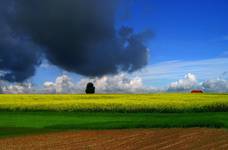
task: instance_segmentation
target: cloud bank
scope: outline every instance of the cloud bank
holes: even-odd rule
[[[169,85],[168,90],[168,91],[173,92],[179,91],[180,92],[186,92],[191,90],[194,89],[200,88],[200,86],[197,80],[195,75],[190,73],[189,73],[185,75],[184,78],[185,79],[181,79],[175,82],[173,82]]]
[[[12,82],[21,82],[34,75],[36,66],[40,65],[40,60],[44,55],[48,61],[53,64],[70,72],[74,72],[85,76],[94,77],[99,77],[110,74],[116,74],[120,72],[132,72],[142,68],[147,64],[148,54],[148,50],[145,44],[146,40],[152,36],[150,32],[135,33],[132,28],[124,26],[119,29],[115,29],[115,23],[116,13],[118,6],[118,0],[69,0],[65,1],[61,0],[34,0],[30,1],[24,0],[0,0],[0,37],[0,70],[8,72],[0,78]]]
[[[167,91],[170,92],[188,92],[194,89],[200,89],[205,91],[206,92],[224,93],[227,93],[228,91],[228,77],[226,72],[224,72],[221,77],[219,77],[216,79],[212,79],[201,82],[198,82],[195,75],[190,73],[186,74],[184,78],[170,84]]]
[[[142,78],[137,76],[129,76],[129,74],[121,73],[116,75],[109,75],[101,77],[89,78],[81,78],[78,82],[74,82],[69,76],[65,75],[58,76],[54,82],[50,81],[44,82],[41,88],[36,87],[32,84],[28,82],[23,84],[19,83],[14,84],[1,81],[0,84],[2,87],[2,93],[10,93],[14,94],[21,93],[53,93],[51,94],[60,93],[64,93],[68,94],[77,93],[85,93],[85,88],[88,82],[93,82],[96,88],[96,93],[148,93],[171,92],[185,92],[189,93],[192,89],[200,89],[208,93],[212,92],[217,93],[228,93],[228,76],[225,75],[228,73],[225,73],[216,79],[212,79],[201,82],[199,82],[194,74],[190,73],[186,74],[183,79],[180,79],[174,82],[172,82],[166,87],[159,87],[145,86]]]
[[[141,78],[137,77],[129,78],[130,77],[126,74],[121,73],[121,74],[116,75],[112,76],[104,76],[99,78],[97,77],[92,79],[86,78],[82,79],[78,82],[77,83],[73,83],[71,79],[66,75],[64,75],[57,77],[55,82],[46,81],[43,85],[44,87],[44,91],[42,92],[53,93],[83,93],[85,92],[85,88],[88,82],[93,82],[96,88],[96,93],[140,93],[151,92],[155,92],[156,88],[146,88],[143,84]]]
[[[55,82],[52,82],[48,81],[44,82],[43,87],[44,85],[44,92],[51,93],[70,93],[79,92],[77,88],[76,89],[76,84],[73,83],[70,78],[66,75],[62,75],[62,76],[57,77]]]
[[[31,83],[18,83],[16,84],[6,84],[2,86],[2,93],[11,94],[25,94],[32,93],[36,93],[38,92],[33,86]]]

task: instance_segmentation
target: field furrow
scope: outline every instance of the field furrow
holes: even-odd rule
[[[228,131],[221,129],[194,128],[193,128],[187,129],[142,129],[120,130],[113,130],[81,131],[72,131],[37,135],[29,136],[25,136],[10,138],[5,138],[0,140],[0,144],[1,150],[9,149],[13,150],[17,150],[21,149],[25,150],[44,149],[53,149],[57,150],[64,149],[77,149],[79,150],[90,149],[123,150],[131,150],[142,149],[146,150],[157,149],[161,150],[164,149],[182,149],[186,150],[197,149],[195,150],[201,149],[205,150],[212,149],[220,150],[221,149],[226,149],[228,146]],[[171,134],[173,136],[168,136],[164,133]],[[164,143],[161,146],[160,143]],[[215,138],[220,137],[222,138]]]

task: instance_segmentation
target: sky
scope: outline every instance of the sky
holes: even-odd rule
[[[227,56],[227,39],[228,31],[227,27],[228,23],[227,17],[228,13],[228,2],[225,0],[187,0],[183,1],[179,0],[143,0],[139,1],[136,1],[132,9],[132,15],[130,19],[125,23],[133,27],[137,30],[147,29],[148,28],[153,30],[155,35],[154,39],[150,41],[149,47],[151,50],[151,57],[150,62],[151,64],[163,61],[174,60],[194,60],[207,59],[217,57]]]
[[[3,75],[3,81],[8,80],[10,84],[15,84],[23,82],[31,82],[39,88],[44,87],[51,91],[56,91],[58,84],[67,84],[63,87],[74,86],[71,92],[90,81],[94,82],[100,92],[125,92],[129,92],[156,91],[187,91],[197,88],[217,92],[228,92],[228,83],[227,79],[228,73],[228,0],[222,0],[142,0],[122,1],[117,4],[111,0],[108,4],[96,1],[94,5],[101,10],[93,9],[93,5],[82,2],[74,5],[85,6],[85,10],[83,9],[79,11],[83,15],[75,15],[73,21],[78,19],[82,22],[79,26],[84,23],[87,27],[72,27],[65,24],[70,23],[76,26],[79,24],[68,21],[73,19],[69,14],[78,12],[68,11],[62,16],[61,11],[53,9],[54,15],[36,14],[34,10],[24,9],[35,4],[28,4],[21,2],[17,7],[11,9],[15,10],[18,19],[13,18],[9,24],[12,31],[21,34],[19,31],[26,31],[26,39],[24,35],[13,42],[21,43],[13,47],[18,55],[24,56],[23,60],[32,55],[33,58],[21,63],[22,67],[27,62],[33,64],[23,71],[29,73],[18,76],[18,72],[13,73],[14,78],[7,78]],[[5,57],[0,58],[0,72],[2,69],[3,74],[9,70],[13,72],[21,66],[11,67],[16,61],[3,61],[10,56],[10,60],[15,60],[15,58],[3,50],[7,46],[1,46],[0,40],[0,51]],[[25,52],[20,53],[20,49],[25,48],[37,50],[37,54]],[[116,38],[114,35],[121,32],[128,36]],[[34,15],[24,15],[26,11],[37,15],[38,19],[33,20]],[[37,11],[45,5],[45,2],[41,2],[37,7]],[[50,20],[50,26],[39,22]],[[72,8],[67,4],[64,4],[63,10]],[[112,84],[118,81],[118,85],[106,88],[110,84]],[[0,20],[0,25],[6,23],[8,19]],[[53,30],[43,29],[46,27],[52,27],[53,24]],[[79,39],[76,44],[70,39]],[[97,12],[96,16],[86,12]],[[38,22],[39,26],[33,25],[32,22]],[[85,22],[85,18],[90,18],[90,21]],[[40,60],[37,59],[38,55],[42,55]],[[51,3],[56,3],[52,0],[47,0]],[[59,7],[59,2],[53,6]],[[4,0],[0,0],[0,3],[4,4]],[[45,55],[39,53],[38,51],[42,51]],[[57,27],[56,23],[61,23]],[[59,33],[59,29],[64,31]],[[125,40],[123,45],[121,46],[123,40]],[[49,14],[49,11],[43,11]]]

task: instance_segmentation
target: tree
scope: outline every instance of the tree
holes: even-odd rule
[[[0,94],[3,94],[3,91],[1,85],[0,88]]]
[[[0,80],[0,94],[3,94],[3,87],[2,89],[3,85],[3,82],[4,81]]]
[[[95,88],[93,84],[94,83],[89,82],[86,87],[86,91],[85,89],[86,94],[94,94],[95,92]]]

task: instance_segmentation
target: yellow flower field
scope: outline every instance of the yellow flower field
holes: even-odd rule
[[[47,95],[43,94],[41,95],[36,94],[32,95],[0,95],[0,110],[3,111],[83,111],[94,112],[98,111],[101,112],[106,111],[121,112],[205,112],[224,111],[228,111],[228,94],[107,94],[85,95],[73,94],[75,95],[65,95],[61,94],[57,95]]]

